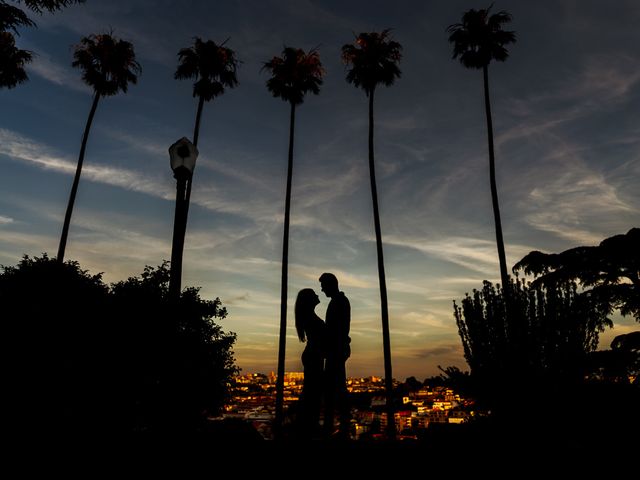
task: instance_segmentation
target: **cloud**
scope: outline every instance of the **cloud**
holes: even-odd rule
[[[526,138],[538,137],[538,139],[558,138],[563,134],[561,127],[601,111],[608,110],[626,102],[640,83],[640,57],[623,54],[591,55],[584,62],[579,72],[574,76],[561,81],[552,89],[542,94],[538,93],[529,96],[509,99],[505,104],[505,110],[517,118],[523,118],[522,122],[510,120],[511,125],[496,136],[496,145],[500,146]]]
[[[611,55],[599,55],[589,57],[581,76],[581,82],[574,91],[576,96],[592,96],[599,102],[623,101],[631,91],[640,81],[640,58],[625,54],[615,54]]]
[[[620,196],[618,187],[606,176],[587,164],[581,157],[578,149],[569,145],[559,145],[542,163],[548,163],[544,180],[529,188],[526,197],[522,202],[523,218],[528,225],[540,230],[553,233],[575,244],[597,244],[610,230],[608,224],[612,218],[617,222],[626,216],[630,216],[638,209]]]
[[[77,162],[55,153],[50,147],[6,129],[0,129],[0,152],[14,159],[27,162],[44,169],[71,175],[75,174]],[[135,171],[122,168],[88,163],[83,166],[82,176],[89,180],[143,193],[162,198],[171,199],[173,194],[165,183],[156,178]]]
[[[53,61],[50,56],[42,52],[42,50],[36,47],[37,54],[34,57],[33,62],[29,65],[28,70],[45,79],[57,85],[65,87],[85,93],[92,93],[92,89],[84,83],[83,83],[79,72],[74,72],[71,68],[59,64]]]
[[[330,268],[330,267],[325,270],[332,273],[338,278],[340,288],[346,287],[349,288],[360,288],[365,289],[377,287],[377,278],[374,283],[374,279],[369,277],[359,275],[351,274],[339,268]],[[320,285],[318,279],[323,272],[310,272],[308,267],[300,265],[292,265],[290,268],[291,272],[299,275],[302,277],[307,279],[316,285]]]
[[[448,344],[446,345],[441,345],[433,347],[421,348],[415,349],[411,349],[410,352],[406,352],[412,357],[420,359],[425,359],[436,358],[453,354],[459,354],[463,348],[457,344]]]
[[[434,240],[415,238],[402,238],[391,235],[386,235],[384,243],[414,249],[433,257],[438,258],[480,273],[486,276],[496,276],[498,265],[495,241],[468,237],[446,237]],[[507,246],[510,256],[521,258],[532,249],[527,246],[511,244]]]
[[[0,225],[2,225],[9,224],[14,222],[14,219],[10,217],[6,216],[0,215]]]
[[[235,214],[243,217],[266,221],[283,221],[278,209],[272,202],[258,196],[247,196],[239,189],[234,196],[217,185],[195,182],[191,201],[209,210]],[[82,172],[83,179],[113,186],[172,201],[175,197],[174,188],[162,173],[152,174],[103,164],[99,165],[85,161]],[[75,174],[77,162],[54,151],[51,147],[7,129],[0,128],[0,153],[16,160],[26,162],[41,168],[69,175]],[[150,145],[141,148],[152,149]],[[238,199],[239,194],[244,198]]]

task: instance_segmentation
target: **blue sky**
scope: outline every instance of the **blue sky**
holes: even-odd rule
[[[30,82],[0,94],[0,264],[13,265],[24,255],[55,254],[91,94],[71,65],[73,47],[84,35],[109,31],[133,43],[144,72],[128,94],[101,100],[93,125],[67,247],[67,256],[111,282],[141,273],[145,265],[157,265],[170,256],[175,188],[166,150],[178,138],[192,135],[196,104],[191,94],[191,82],[173,80],[178,51],[196,36],[228,44],[240,57],[239,86],[204,107],[184,259],[183,284],[201,286],[204,298],[220,297],[230,312],[222,327],[239,335],[235,350],[238,365],[246,372],[276,370],[279,313],[280,267],[288,133],[288,105],[268,94],[261,66],[285,45],[309,49],[317,46],[327,73],[320,95],[308,97],[297,113],[290,262],[287,370],[301,370],[299,343],[293,327],[293,300],[302,287],[320,288],[317,279],[323,271],[335,272],[351,302],[353,355],[348,364],[348,375],[383,374],[376,259],[367,162],[367,103],[364,93],[347,84],[338,51],[358,32],[393,28],[393,37],[404,46],[403,77],[391,88],[380,88],[376,98],[376,161],[390,308],[394,377],[437,375],[437,365],[466,367],[452,311],[452,301],[499,275],[488,180],[486,136],[481,73],[464,69],[452,56],[444,28],[460,19],[463,10],[487,6],[467,1],[243,1],[87,0],[87,4],[37,18],[38,29],[22,30],[18,45],[38,53],[28,70]],[[508,264],[512,265],[532,249],[552,252],[594,243],[640,224],[640,4],[636,1],[502,0],[493,8],[510,10],[518,37],[507,63],[490,65],[498,180]],[[635,322],[615,316],[616,328],[601,337],[605,348],[614,335],[639,328]],[[316,312],[323,318],[328,300],[322,296]]]

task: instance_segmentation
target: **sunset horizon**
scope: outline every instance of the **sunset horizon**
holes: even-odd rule
[[[427,4],[413,0],[391,8],[384,2],[294,2],[271,0],[254,4],[134,0],[126,2],[87,2],[34,17],[38,28],[21,28],[15,45],[35,53],[26,68],[30,80],[14,88],[0,90],[0,160],[5,170],[0,177],[0,266],[16,266],[24,256],[56,255],[85,122],[92,104],[92,90],[72,65],[74,49],[86,35],[108,33],[132,43],[142,72],[125,94],[101,97],[89,137],[65,257],[112,285],[171,259],[176,183],[169,164],[169,147],[182,137],[192,140],[198,101],[192,92],[194,81],[174,79],[180,49],[193,45],[195,36],[222,44],[236,52],[238,85],[204,104],[183,257],[182,287],[198,287],[204,300],[219,298],[229,314],[215,323],[238,336],[232,350],[241,374],[277,372],[283,232],[290,107],[267,90],[264,64],[289,46],[317,52],[325,71],[318,95],[308,95],[296,110],[287,289],[286,372],[302,372],[302,348],[293,322],[296,293],[308,287],[321,297],[315,313],[324,319],[329,300],[320,290],[319,276],[325,272],[334,273],[351,306],[351,355],[346,365],[347,377],[385,377],[376,241],[368,165],[367,94],[344,81],[348,70],[341,58],[341,46],[354,42],[358,33],[389,30],[391,37],[402,45],[401,75],[391,86],[378,86],[375,98],[375,161],[388,300],[393,379],[426,379],[451,366],[469,371],[453,308],[486,281],[501,283],[490,189],[482,70],[465,68],[453,56],[446,29],[468,9],[489,6],[461,0]],[[517,37],[505,62],[492,62],[489,69],[497,184],[508,269],[533,250],[556,254],[578,246],[591,246],[640,226],[640,57],[640,4],[621,0],[605,9],[597,2],[545,2],[534,4],[504,0],[494,4],[493,11],[509,10]],[[600,334],[599,349],[608,349],[615,336],[639,330],[637,321],[614,310],[613,326]]]

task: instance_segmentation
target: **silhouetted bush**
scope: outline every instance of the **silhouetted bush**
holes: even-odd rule
[[[77,262],[59,263],[45,255],[40,258],[24,257],[16,267],[4,267],[0,279],[0,304],[3,310],[3,337],[7,345],[9,386],[5,391],[13,408],[9,413],[13,420],[27,428],[74,428],[99,411],[101,385],[107,351],[104,334],[107,329],[109,292],[100,275],[91,275],[80,268]]]
[[[126,394],[116,401],[124,411],[121,417],[129,423],[124,426],[135,430],[200,429],[207,415],[217,414],[228,397],[231,378],[237,371],[234,362],[232,346],[236,338],[235,334],[223,332],[220,326],[214,323],[214,319],[225,319],[227,312],[218,299],[211,301],[201,299],[197,288],[185,288],[177,305],[171,302],[168,291],[170,269],[166,262],[157,268],[147,267],[140,277],[133,277],[112,286],[115,318],[119,324],[118,330],[126,335],[120,340],[119,367]]]
[[[503,289],[485,281],[482,290],[475,290],[464,298],[460,307],[454,301],[454,312],[466,358],[476,385],[483,390],[480,394],[487,399],[505,398],[504,391],[532,391],[543,386],[573,384],[583,378],[587,355],[597,348],[599,333],[613,324],[607,317],[609,310],[599,302],[592,301],[591,297],[578,295],[576,283],[568,282],[546,288],[535,286],[517,280],[511,282],[510,302],[507,307]]]
[[[211,301],[201,299],[197,288],[186,288],[176,304],[168,300],[169,269],[166,262],[158,268],[147,267],[140,277],[133,277],[108,287],[104,284],[101,274],[91,275],[72,260],[61,264],[45,255],[39,258],[24,257],[16,267],[4,267],[0,277],[0,300],[3,311],[3,336],[8,354],[7,379],[3,389],[9,403],[4,414],[22,430],[60,434],[67,433],[202,430],[206,417],[218,412],[229,394],[229,382],[236,370],[232,349],[236,334],[224,332],[214,321],[228,315],[218,299]]]

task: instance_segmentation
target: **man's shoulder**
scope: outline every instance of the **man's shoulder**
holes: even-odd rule
[[[348,306],[351,304],[350,303],[344,292],[339,292],[339,293],[336,297],[336,301],[342,305]]]

